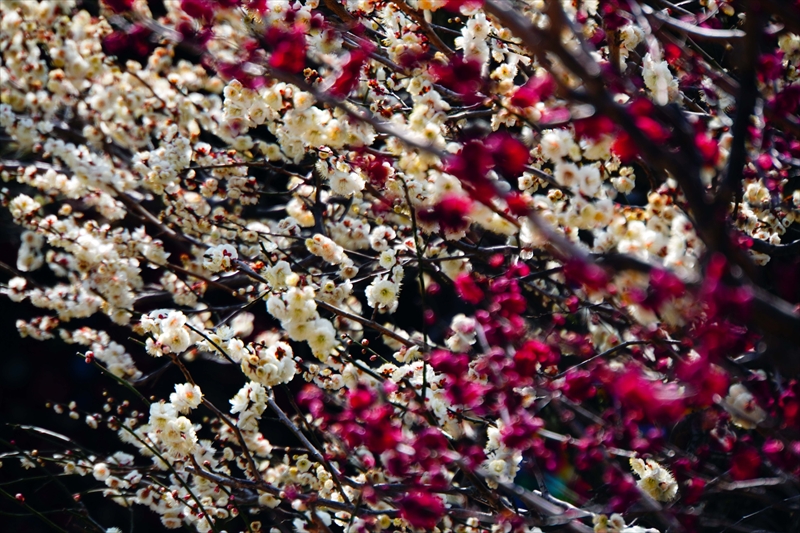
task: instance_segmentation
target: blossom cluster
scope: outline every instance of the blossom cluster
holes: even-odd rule
[[[93,478],[110,502],[154,512],[165,527],[209,531],[432,531],[462,533],[537,533],[555,527],[602,533],[711,531],[757,517],[768,530],[797,511],[797,502],[784,497],[800,480],[800,383],[799,353],[800,89],[800,10],[771,2],[711,0],[701,2],[442,0],[100,0],[5,0],[0,6],[0,198],[20,243],[0,289],[12,302],[36,309],[36,317],[16,321],[19,334],[37,340],[60,339],[101,370],[125,400],[108,400],[99,412],[54,406],[91,427],[114,432],[121,449],[107,453],[11,451],[21,467]],[[195,379],[200,360],[239,383],[228,408],[217,407],[216,382]],[[182,378],[163,398],[142,391],[172,368]]]

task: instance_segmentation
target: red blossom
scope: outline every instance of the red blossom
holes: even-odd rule
[[[670,66],[674,66],[681,57],[682,55],[682,50],[677,44],[668,42],[664,46],[664,56],[666,60]]]
[[[467,142],[459,152],[446,160],[443,167],[444,171],[458,178],[474,198],[480,200],[494,197],[496,193],[494,184],[487,177],[487,173],[491,170],[495,163],[491,153],[481,141],[472,140]]]
[[[564,263],[563,270],[563,274],[568,282],[576,283],[582,285],[591,290],[597,290],[605,288],[608,283],[608,277],[603,269],[594,263],[589,263],[577,258],[571,258]]]
[[[398,62],[404,69],[415,69],[425,64],[430,58],[430,54],[424,51],[416,52],[410,49],[406,49],[399,55]]]
[[[408,470],[412,463],[412,456],[405,453],[400,453],[394,450],[389,450],[382,458],[383,463],[390,475],[400,477],[406,475]]]
[[[765,114],[770,118],[782,118],[790,116],[797,113],[798,108],[800,108],[800,83],[796,83],[785,87],[768,100],[768,104],[765,110]],[[798,142],[796,140],[792,142],[796,145]]]
[[[181,9],[188,15],[193,18],[201,20],[206,23],[212,22],[215,12],[215,4],[210,0],[181,0]]]
[[[564,375],[564,382],[561,388],[562,393],[568,398],[574,401],[579,402],[594,397],[596,393],[596,389],[593,383],[594,379],[589,371],[581,369],[571,369]]]
[[[429,470],[439,462],[448,463],[451,459],[446,456],[448,449],[448,442],[440,430],[432,428],[427,428],[416,434],[413,446],[415,453],[415,459],[421,464],[422,468]]]
[[[606,485],[614,488],[614,496],[609,500],[609,505],[614,512],[623,512],[634,503],[641,498],[641,494],[632,475],[628,473],[624,473],[614,466],[606,469],[603,475],[603,480]]]
[[[764,54],[759,58],[758,73],[759,80],[763,83],[773,82],[783,76],[783,67],[782,63],[783,55],[782,51],[778,50],[774,53],[768,54]]]
[[[102,42],[102,48],[104,53],[109,56],[117,56],[118,60],[122,62],[128,59],[132,59],[143,63],[155,49],[156,45],[153,32],[148,28],[142,24],[133,24],[127,31],[116,31],[105,37]]]
[[[349,391],[347,395],[349,408],[358,414],[363,413],[367,408],[371,407],[375,400],[375,397],[373,392],[365,386],[360,385],[353,390]]]
[[[654,268],[650,273],[649,288],[647,296],[641,303],[651,309],[657,310],[661,307],[663,303],[679,298],[685,294],[685,286],[679,278],[670,272],[662,269]]]
[[[518,87],[511,98],[511,105],[522,108],[529,107],[546,100],[555,93],[556,85],[552,77],[548,72],[543,75],[532,77],[522,86]]]
[[[515,178],[522,174],[530,161],[530,154],[529,150],[522,142],[505,132],[499,132],[491,134],[486,140],[485,144],[494,161],[494,168],[500,173],[509,178]]]
[[[451,90],[458,94],[465,103],[475,103],[480,100],[478,93],[482,85],[482,66],[480,62],[474,59],[465,59],[459,55],[453,57],[449,63],[443,65],[437,64],[431,67],[431,72],[437,82],[446,88]]]
[[[733,479],[737,481],[751,479],[757,477],[762,461],[758,450],[750,446],[743,446],[732,456],[730,474]]]
[[[304,69],[306,57],[306,44],[304,31],[300,26],[296,26],[287,31],[274,26],[268,30],[266,37],[266,42],[271,46],[272,50],[269,61],[270,67],[292,73],[299,73]]]
[[[641,412],[650,420],[657,422],[673,423],[681,417],[686,409],[683,395],[676,384],[668,384],[648,378],[638,369],[632,367],[621,373],[613,376],[611,382],[607,383],[615,397],[628,409]]]
[[[445,511],[445,507],[441,498],[433,494],[420,490],[413,490],[409,492],[398,501],[398,506],[400,510],[400,516],[408,522],[412,527],[431,531],[430,530],[434,529],[439,521],[443,516]]]
[[[556,364],[561,357],[550,345],[534,339],[525,342],[515,353],[513,357],[516,370],[520,376],[533,376],[537,369],[538,365],[545,367]]]
[[[447,194],[439,202],[432,207],[420,210],[418,213],[420,220],[427,223],[438,223],[440,227],[443,231],[451,231],[456,232],[464,230],[468,228],[471,222],[469,217],[472,207],[472,202],[468,197],[452,194]]]
[[[497,269],[501,267],[505,263],[506,257],[502,253],[498,253],[492,255],[489,259],[488,263],[491,268]]]
[[[649,117],[643,116],[636,119],[636,125],[647,138],[657,144],[661,144],[668,140],[669,136],[669,132],[657,121]]]
[[[435,350],[431,353],[430,360],[431,366],[438,372],[457,377],[461,377],[466,375],[469,367],[469,357],[465,354],[457,354],[444,350]]]
[[[222,63],[218,63],[215,68],[222,78],[227,80],[232,79],[238,80],[246,88],[255,90],[263,86],[266,82],[263,76],[255,76],[244,71],[241,64]]]
[[[699,478],[695,478],[687,480],[688,481],[681,491],[681,498],[688,506],[696,503],[700,500],[705,488],[706,484],[704,480]]]
[[[298,404],[304,407],[316,418],[327,418],[324,405],[324,392],[318,387],[312,384],[308,384],[301,390],[297,397],[298,401]]]
[[[392,166],[391,161],[388,157],[381,155],[367,154],[362,151],[356,158],[353,163],[364,172],[371,184],[379,188],[383,187],[392,172]]]
[[[496,296],[491,306],[491,310],[497,312],[505,318],[511,318],[524,312],[527,306],[527,302],[519,291],[510,291]]]
[[[519,216],[524,216],[528,214],[530,207],[527,199],[525,195],[515,191],[513,191],[505,197],[510,213],[514,215]]]
[[[389,426],[385,421],[381,421],[384,423],[375,425],[366,424],[366,435],[365,444],[371,452],[379,454],[386,452],[384,451],[395,449],[397,445],[402,439],[402,433],[400,429],[393,426]],[[387,408],[391,409],[388,405]]]
[[[800,381],[796,380],[791,380],[788,387],[782,392],[778,400],[778,404],[783,421],[782,427],[800,427]]]
[[[478,411],[485,395],[490,388],[479,383],[468,379],[468,374],[458,376],[448,376],[445,382],[445,394],[448,400],[455,405],[461,405],[467,408]]]
[[[773,161],[771,156],[767,153],[762,153],[757,157],[756,162],[761,169],[765,171],[770,170],[773,166]]]
[[[707,407],[713,403],[715,396],[725,396],[729,386],[729,378],[727,373],[719,366],[709,363],[708,358],[700,358],[681,362],[677,368],[677,376],[691,387],[691,395],[688,399],[695,407]]]
[[[134,0],[103,0],[103,3],[112,11],[117,14],[119,14],[130,11],[133,6]]]
[[[464,465],[470,470],[474,470],[480,466],[485,461],[486,457],[485,453],[482,447],[470,442],[460,442],[456,448],[461,455],[461,459]]]
[[[629,22],[623,14],[624,11],[617,0],[610,0],[610,1],[602,3],[600,10],[603,18],[603,24],[606,30],[617,30]]]
[[[709,166],[713,166],[717,164],[720,158],[720,153],[718,144],[716,140],[704,133],[698,133],[695,137],[695,144],[702,158],[705,165]]]
[[[263,16],[269,11],[269,0],[245,0],[245,4],[248,10],[252,12],[255,12]]]
[[[587,138],[593,140],[597,140],[603,136],[612,133],[615,128],[613,121],[609,118],[603,115],[596,114],[588,118],[576,120],[573,124],[577,138]]]
[[[542,125],[555,126],[567,122],[571,117],[570,111],[565,107],[550,107],[552,108],[547,108],[542,111],[540,120]]]
[[[360,73],[366,62],[369,56],[367,50],[363,48],[359,48],[349,52],[347,61],[343,64],[341,73],[338,75],[330,89],[331,94],[338,98],[345,98],[355,87],[359,81]],[[365,43],[361,46],[368,46]]]
[[[626,132],[621,132],[617,137],[612,145],[611,149],[612,153],[618,157],[622,163],[630,163],[638,156],[638,148],[630,135]]]
[[[455,279],[455,286],[457,293],[461,299],[471,304],[476,305],[484,300],[484,294],[473,278],[471,274],[467,273],[463,273]]]
[[[651,116],[654,111],[654,107],[651,101],[644,98],[640,98],[633,101],[629,107],[629,111],[633,115],[634,121],[639,133],[654,144],[663,144],[669,139],[670,134],[667,129]],[[627,132],[621,132],[615,140],[612,146],[612,152],[619,157],[623,163],[629,162],[639,155],[639,150],[637,144],[636,139]]]

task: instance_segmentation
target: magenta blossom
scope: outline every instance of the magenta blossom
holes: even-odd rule
[[[196,19],[201,20],[205,23],[211,22],[215,13],[215,4],[210,0],[181,0],[181,9],[189,16]]]
[[[355,88],[359,81],[360,73],[366,62],[369,56],[370,49],[359,48],[349,52],[348,58],[343,65],[341,73],[338,75],[329,91],[337,98],[344,98]]]
[[[554,94],[556,87],[555,81],[548,72],[543,75],[532,77],[522,86],[517,89],[511,98],[511,104],[517,107],[523,108],[532,106],[547,99]]]
[[[269,63],[271,67],[277,69],[292,73],[298,73],[302,71],[305,66],[306,54],[306,47],[305,34],[302,28],[298,26],[288,31],[283,30],[274,26],[268,30],[266,37],[266,41],[272,48],[272,52],[270,56]]]
[[[479,92],[483,83],[482,78],[482,67],[479,61],[472,59],[465,59],[461,56],[454,56],[448,64],[437,64],[431,67],[431,72],[438,83],[454,92],[458,94],[465,103],[477,103],[480,99]]]
[[[103,3],[112,11],[117,14],[127,12],[131,10],[133,6],[134,0],[103,0]]]
[[[463,273],[456,278],[455,283],[456,291],[461,299],[474,305],[479,303],[484,299],[484,294],[473,278],[471,274],[467,273]]]
[[[413,527],[430,531],[435,527],[444,514],[445,508],[441,498],[433,494],[420,490],[412,490],[404,496],[397,502],[400,509],[400,515]]]
[[[418,213],[420,220],[427,223],[438,223],[440,227],[443,231],[459,232],[468,228],[470,224],[469,214],[472,208],[472,202],[468,197],[454,194],[446,194],[438,203],[431,207],[421,209]]]

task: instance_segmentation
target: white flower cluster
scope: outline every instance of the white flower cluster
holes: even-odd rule
[[[306,239],[305,243],[309,252],[320,257],[329,264],[340,266],[339,275],[345,279],[349,279],[353,277],[359,272],[352,259],[345,254],[344,248],[328,237],[321,234],[315,234],[312,238]]]
[[[458,314],[453,317],[450,327],[452,334],[446,338],[446,344],[450,350],[457,353],[462,352],[466,352],[470,350],[472,345],[476,342],[477,330],[478,325],[476,320],[463,314]]]
[[[146,342],[147,353],[155,357],[160,357],[166,354],[180,355],[199,340],[199,336],[188,327],[187,318],[181,311],[173,310],[157,310],[141,317],[139,325],[144,333],[149,335]]]
[[[202,401],[202,393],[199,386],[188,383],[175,385],[175,392],[170,394],[170,402],[181,414],[187,414],[192,410],[198,407]]]
[[[41,208],[41,204],[29,196],[24,194],[20,194],[11,201],[9,207],[12,217],[20,222],[24,222],[26,218],[29,218],[35,214]]]
[[[248,378],[265,386],[270,387],[283,383],[288,383],[295,377],[296,368],[291,347],[283,342],[279,342],[267,348],[257,346],[250,352],[242,358],[241,364],[242,370]]]
[[[651,528],[644,528],[640,526],[632,525],[627,525],[623,517],[616,513],[609,516],[602,514],[593,516],[593,529],[594,533],[660,533],[657,529]]]
[[[730,386],[728,394],[724,400],[724,404],[728,409],[731,414],[731,419],[737,426],[747,429],[753,429],[766,419],[767,415],[765,411],[760,407],[754,397],[743,384],[738,383]]]
[[[484,450],[487,457],[482,466],[487,475],[487,485],[493,488],[497,487],[499,483],[512,483],[519,469],[522,459],[522,454],[517,450],[507,448],[501,441],[501,431],[504,424],[499,420],[497,427],[491,427],[487,429],[487,443]]]
[[[315,166],[322,176],[327,179],[332,192],[339,196],[350,197],[361,192],[365,188],[366,181],[360,173],[352,170],[346,162],[341,160],[332,161],[330,160],[322,160]]]
[[[403,269],[398,265],[392,271],[391,276],[385,275],[376,277],[365,290],[369,306],[383,313],[395,313],[399,304],[399,296],[403,274]]]
[[[42,253],[42,248],[44,241],[43,236],[31,231],[24,231],[21,236],[21,244],[18,252],[17,261],[17,269],[23,272],[28,272],[36,270],[44,264],[44,257]]]
[[[87,327],[83,327],[75,330],[59,329],[61,339],[68,343],[73,343],[89,347],[92,355],[95,359],[103,363],[109,372],[118,377],[125,378],[132,381],[142,377],[142,372],[136,366],[131,356],[122,345],[112,340],[109,334],[105,331],[100,331]]]
[[[639,478],[637,485],[652,498],[658,501],[667,502],[674,500],[677,496],[678,492],[678,486],[677,482],[670,471],[651,459],[645,460],[637,458],[630,458],[630,467]]]
[[[235,247],[229,244],[222,244],[210,247],[204,254],[203,267],[212,272],[228,271],[238,259],[238,253]]]
[[[181,461],[194,452],[197,441],[196,429],[190,420],[183,416],[178,416],[178,408],[171,403],[160,402],[150,405],[149,430],[148,436],[153,443],[163,448],[165,458],[172,461]],[[185,396],[181,395],[182,401]]]
[[[250,128],[265,124],[278,141],[276,145],[263,144],[258,148],[271,160],[289,159],[298,163],[309,149],[324,146],[337,149],[347,146],[370,145],[376,137],[372,127],[362,122],[347,121],[341,109],[324,109],[316,105],[314,97],[309,93],[284,83],[276,83],[257,92],[243,87],[240,82],[233,80],[225,88],[223,122],[220,133],[241,149],[251,148],[255,144],[252,138],[246,134]],[[308,8],[308,5],[300,7],[300,12]]]
[[[652,52],[648,52],[643,59],[643,76],[645,85],[653,96],[655,101],[659,105],[665,105],[678,98],[679,92],[678,81],[672,75],[667,62],[659,59],[660,54],[654,56]]]
[[[338,343],[336,331],[330,320],[319,317],[315,300],[315,291],[311,286],[301,288],[293,287],[281,294],[274,293],[267,299],[267,311],[280,321],[283,328],[291,339],[297,341],[306,341],[315,356],[321,360],[325,360],[335,349]]]
[[[189,141],[186,137],[177,135],[179,129],[174,124],[164,130],[161,135],[161,142],[156,150],[148,152],[144,151],[136,154],[132,168],[141,174],[144,178],[142,183],[154,192],[160,194],[165,192],[173,193],[179,190],[180,178],[179,174],[181,170],[187,168],[192,158],[192,148]]]
[[[134,363],[137,349],[180,365],[187,375],[167,398],[151,402],[148,415],[120,406],[107,425],[154,466],[139,469],[127,454],[75,459],[59,456],[67,474],[93,475],[113,502],[145,505],[160,515],[164,527],[210,531],[214,521],[235,517],[241,491],[250,503],[291,513],[296,531],[332,528],[350,533],[409,528],[393,489],[369,494],[369,487],[406,480],[383,467],[397,465],[423,487],[453,482],[452,461],[423,472],[411,447],[420,428],[431,427],[451,441],[487,434],[486,459],[477,472],[492,488],[515,481],[524,454],[501,443],[507,413],[485,413],[455,402],[450,375],[435,370],[426,357],[441,346],[483,362],[488,348],[514,352],[507,344],[487,347],[509,327],[553,345],[570,358],[579,347],[602,351],[634,339],[635,323],[649,326],[660,340],[691,319],[691,296],[670,298],[653,311],[640,304],[651,278],[632,269],[616,272],[607,290],[573,289],[549,236],[555,234],[588,256],[621,253],[697,281],[703,249],[674,176],[641,195],[634,167],[616,156],[618,134],[577,135],[584,109],[564,99],[582,82],[566,69],[548,65],[476,2],[467,2],[448,24],[453,51],[436,41],[432,13],[445,6],[445,0],[410,0],[406,3],[350,0],[338,7],[359,26],[339,25],[318,0],[272,0],[233,10],[220,1],[166,1],[157,22],[146,2],[103,2],[93,15],[74,0],[0,1],[0,136],[5,138],[0,163],[3,203],[22,232],[14,277],[0,291],[14,302],[28,302],[46,314],[16,322],[21,335],[43,340],[59,336],[132,386],[143,376]],[[401,439],[380,454],[330,434],[330,419],[299,418],[303,432],[321,440],[317,454],[276,447],[260,432],[273,389],[298,376],[323,389],[331,405],[350,406],[348,393],[366,386],[388,411]],[[488,300],[503,298],[502,268],[523,265],[542,270],[515,281],[524,297],[490,309],[486,320],[502,322],[498,330],[466,305],[443,332],[442,323],[419,332],[376,322],[379,314],[401,314],[423,291],[426,310],[441,289],[450,297],[452,281],[475,268]],[[732,223],[747,235],[777,246],[797,220],[800,190],[777,199],[775,190],[787,190],[782,171],[796,163],[787,159],[770,169],[765,161],[746,169],[743,200]],[[641,72],[648,95],[659,105],[680,101],[681,62],[664,62],[655,37],[629,22],[583,59],[620,60],[619,73]],[[479,198],[444,168],[462,157],[465,138],[481,142],[492,130],[519,139],[520,176],[506,176],[504,153],[488,154],[486,178],[501,195]],[[703,162],[701,177],[711,189],[733,146],[726,106],[736,103],[713,79],[700,79],[700,105],[709,107],[708,117],[686,116],[704,126],[720,154]],[[231,401],[230,416],[217,410],[188,373],[200,357],[245,381]],[[670,472],[653,460],[631,460],[640,488],[658,501],[674,501],[679,487]],[[743,385],[736,384],[721,404],[741,428],[755,428],[767,415]],[[582,37],[593,41],[604,30],[597,0],[558,4]],[[143,338],[144,350],[112,341],[109,332],[65,324],[101,313]],[[280,39],[288,33],[303,34],[307,67],[291,73],[263,63],[280,57]],[[129,38],[132,30],[142,31],[149,57],[128,61],[104,55],[114,37]],[[778,38],[786,80],[797,82],[800,38],[784,31]],[[369,53],[345,95],[322,96],[361,48]],[[434,212],[448,197],[462,198],[467,227],[414,214]],[[518,13],[545,32],[553,22],[544,1],[519,3]],[[514,104],[524,81],[552,76],[557,90]],[[614,515],[594,522],[597,533],[653,533]],[[488,526],[475,516],[455,524],[447,514],[430,530],[482,533]],[[456,62],[452,53],[480,71],[481,84],[442,75]],[[526,409],[533,405],[550,376],[542,371],[532,386],[515,387]],[[460,488],[441,496],[446,507],[467,509],[468,493]],[[581,308],[551,329],[540,326],[574,304]],[[579,39],[562,32],[564,50],[584,55]],[[200,404],[215,412],[215,419],[190,420]],[[766,100],[784,88],[782,79],[761,92]],[[195,44],[203,50],[202,62],[186,56]],[[519,214],[518,207],[531,208],[543,222]],[[496,523],[492,533],[509,533],[512,523]],[[88,413],[86,423],[97,428],[103,415]],[[626,106],[636,94],[610,95]],[[618,309],[630,315],[630,320],[607,319]],[[761,115],[752,117],[755,129],[768,129]],[[269,318],[252,305],[265,299]],[[375,49],[361,41],[380,35]],[[111,15],[122,3],[132,13]],[[760,265],[770,256],[750,252]],[[467,379],[480,381],[472,363]],[[408,268],[414,282],[402,284]]]
[[[468,19],[466,23],[461,30],[461,36],[455,39],[455,45],[457,49],[464,50],[464,59],[473,59],[479,62],[484,68],[488,62],[490,57],[490,47],[488,43],[488,39],[490,32],[491,24],[483,12],[478,12]]]
[[[258,430],[258,421],[266,409],[268,392],[264,386],[256,382],[250,382],[242,387],[230,401],[231,406],[230,413],[238,416],[236,425],[244,436],[245,444],[250,451],[261,457],[268,457],[272,451],[272,445]],[[235,435],[226,430],[224,437],[227,441],[236,442]]]

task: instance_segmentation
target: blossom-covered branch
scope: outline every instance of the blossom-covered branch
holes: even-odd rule
[[[100,367],[113,394],[92,407],[56,404],[53,409],[115,436],[115,449],[89,451],[78,441],[19,426],[26,437],[46,441],[33,452],[9,443],[3,457],[21,486],[33,471],[57,479],[84,476],[96,482],[59,509],[22,490],[8,501],[55,528],[69,528],[74,513],[96,531],[124,529],[124,524],[99,524],[82,495],[95,491],[132,512],[154,512],[164,527],[214,531],[344,531],[539,532],[553,528],[582,532],[717,531],[720,527],[782,530],[797,515],[800,447],[800,232],[799,8],[791,3],[714,0],[673,4],[664,1],[452,0],[8,0],[0,4],[0,193],[19,243],[15,265],[3,265],[2,294],[37,315],[15,323],[21,336],[70,344],[67,353]],[[215,377],[236,382],[228,392]]]

